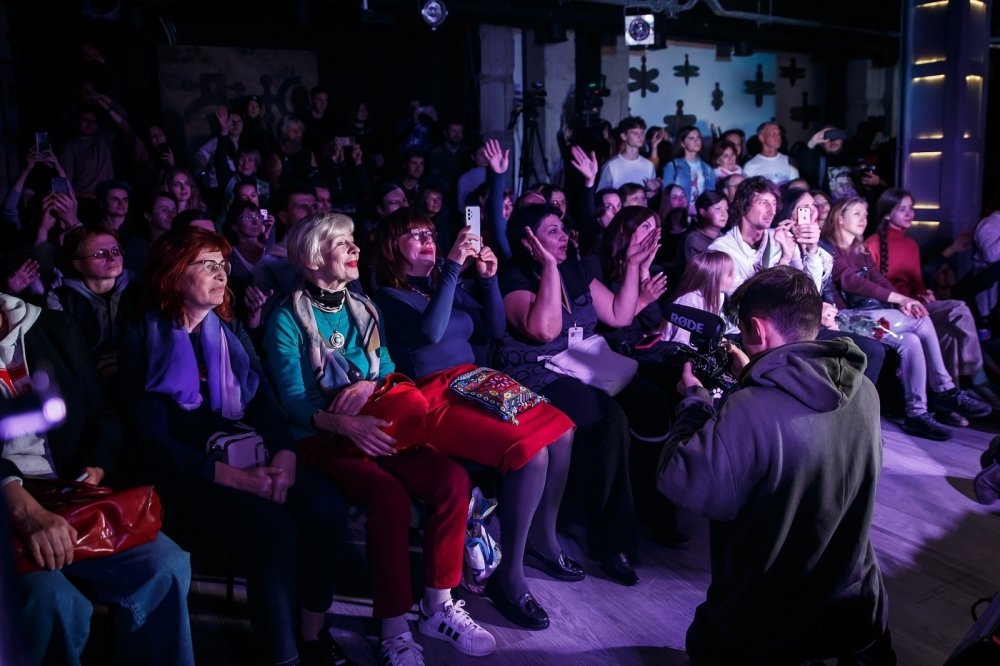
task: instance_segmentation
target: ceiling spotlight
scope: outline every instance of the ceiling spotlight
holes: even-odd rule
[[[444,4],[441,0],[426,0],[423,4],[420,13],[424,21],[430,26],[432,30],[436,30],[445,20],[448,12]]]

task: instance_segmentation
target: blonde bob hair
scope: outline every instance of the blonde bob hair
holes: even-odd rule
[[[338,213],[330,213],[308,217],[300,221],[289,231],[286,241],[286,245],[289,262],[297,268],[304,271],[317,269],[323,266],[322,250],[323,244],[335,236],[353,234],[354,230],[353,220],[348,216]]]

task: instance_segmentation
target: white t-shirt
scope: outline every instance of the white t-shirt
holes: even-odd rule
[[[610,187],[616,189],[627,183],[633,183],[644,185],[645,180],[656,178],[655,168],[650,160],[641,156],[633,160],[626,159],[623,155],[619,154],[609,159],[602,168],[595,190],[596,191]]]
[[[780,153],[773,157],[766,157],[762,154],[758,154],[744,165],[743,169],[745,177],[762,176],[779,186],[791,180],[797,179],[799,175],[798,169],[790,164],[788,156]]]

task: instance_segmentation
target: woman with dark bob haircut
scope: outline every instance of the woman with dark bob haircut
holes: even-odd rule
[[[530,537],[529,563],[562,580],[582,580],[585,571],[575,562],[564,556],[556,536],[556,520],[569,469],[573,423],[550,404],[540,404],[518,415],[518,424],[503,421],[450,390],[451,381],[477,367],[473,343],[501,339],[505,329],[505,314],[496,275],[497,257],[467,227],[461,230],[447,255],[439,260],[432,222],[413,208],[403,208],[383,219],[375,230],[376,275],[381,288],[374,297],[385,316],[389,347],[398,369],[415,378],[429,403],[428,436],[431,445],[449,455],[498,468],[504,475],[499,506],[503,559],[487,590],[497,607],[513,622],[536,630],[549,626],[548,615],[533,599],[522,569],[526,545]],[[461,272],[474,267],[480,301],[460,285]]]
[[[508,326],[498,358],[501,368],[523,384],[549,398],[553,404],[568,415],[577,426],[573,449],[573,473],[569,481],[586,499],[591,522],[591,550],[609,577],[628,586],[639,582],[629,558],[635,555],[637,525],[629,478],[629,422],[617,401],[601,390],[547,369],[543,359],[567,349],[569,328],[581,328],[585,338],[593,335],[599,322],[612,327],[628,326],[634,318],[639,296],[640,268],[657,251],[660,232],[658,227],[628,253],[627,266],[620,290],[616,294],[603,285],[597,266],[581,263],[569,249],[569,239],[556,208],[546,205],[530,205],[516,210],[506,230],[513,256],[500,278]],[[629,394],[628,386],[618,397]]]
[[[167,232],[152,245],[146,266],[144,316],[127,327],[121,347],[120,376],[137,457],[139,476],[155,484],[164,505],[164,531],[190,552],[204,554],[229,553],[246,566],[251,619],[270,664],[291,664],[308,655],[341,653],[322,625],[333,598],[335,573],[346,536],[346,502],[331,484],[297,464],[296,446],[245,330],[234,320],[228,283],[230,246],[223,237],[197,228]],[[243,469],[228,465],[222,454],[206,453],[208,439],[217,433],[239,433],[247,424],[262,437],[271,457],[268,465]]]

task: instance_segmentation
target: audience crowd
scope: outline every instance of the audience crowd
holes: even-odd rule
[[[997,212],[976,227],[976,272],[965,275],[956,259],[970,250],[969,235],[956,237],[939,256],[925,258],[911,237],[915,198],[880,178],[875,153],[828,126],[789,150],[779,123],[766,119],[749,142],[740,129],[704,137],[696,126],[675,133],[627,116],[609,133],[610,157],[565,142],[566,183],[530,183],[521,193],[508,190],[510,153],[497,140],[473,140],[468,127],[415,100],[399,124],[380,126],[363,101],[338,118],[328,89],[315,86],[303,117],[265,118],[256,94],[232,100],[214,113],[214,136],[188,154],[159,127],[135,128],[126,109],[90,85],[72,110],[72,130],[59,143],[32,145],[5,196],[0,228],[0,391],[7,400],[32,391],[31,371],[47,365],[66,392],[69,414],[65,426],[4,441],[0,477],[13,525],[44,570],[19,576],[30,659],[77,663],[87,637],[92,599],[116,605],[116,643],[126,662],[192,664],[191,633],[184,600],[191,575],[189,559],[227,552],[246,572],[251,620],[266,664],[346,664],[324,625],[344,556],[349,505],[364,507],[367,554],[383,664],[422,664],[422,654],[405,616],[413,603],[409,552],[411,502],[422,504],[424,569],[417,629],[469,656],[490,654],[497,642],[450,594],[461,577],[471,471],[497,473],[503,561],[484,591],[500,611],[517,625],[542,630],[555,621],[528,587],[524,564],[564,581],[581,581],[590,571],[560,544],[556,526],[582,529],[588,554],[608,578],[629,587],[640,581],[634,562],[642,528],[665,546],[682,541],[671,501],[657,492],[656,463],[669,436],[682,366],[668,351],[697,341],[669,315],[674,302],[722,319],[730,348],[741,341],[729,296],[761,271],[784,265],[824,299],[818,337],[853,339],[852,366],[877,384],[888,414],[900,403],[904,431],[939,441],[1000,405],[989,381],[1000,377],[991,338],[996,315]],[[162,532],[153,543],[103,559],[73,562],[71,527],[24,492],[21,479],[37,475],[120,486],[154,484],[165,508]],[[612,394],[554,368],[549,360],[597,333],[640,366],[634,377]],[[480,368],[495,368],[538,395],[539,404],[506,421],[458,396],[451,385]],[[408,377],[427,415],[416,440],[372,407],[401,374]],[[270,455],[266,464],[241,470],[205,448],[214,433],[259,433]],[[481,230],[464,225],[466,205],[480,207]]]

